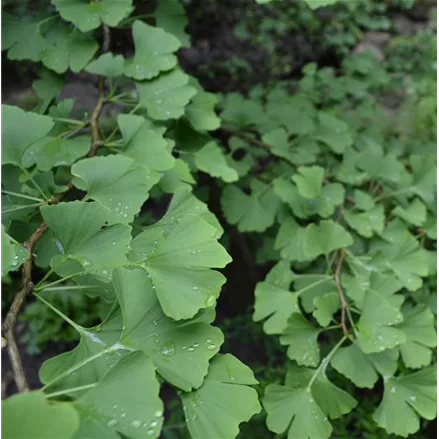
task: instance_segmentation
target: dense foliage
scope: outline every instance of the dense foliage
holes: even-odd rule
[[[383,64],[370,52],[347,55],[338,69],[307,63],[299,81],[278,81],[252,88],[246,97],[239,93],[211,94],[178,66],[177,50],[190,45],[184,8],[175,0],[160,0],[147,16],[136,14],[132,0],[107,1],[51,0],[51,7],[26,21],[3,13],[3,48],[10,60],[39,62],[39,78],[32,84],[39,101],[30,112],[11,105],[2,105],[2,282],[18,286],[2,327],[18,390],[24,392],[4,400],[2,431],[6,438],[159,438],[164,422],[164,388],[179,397],[191,438],[235,438],[242,424],[257,415],[269,431],[293,439],[323,439],[331,437],[336,421],[369,402],[354,398],[358,389],[382,389],[382,399],[374,409],[373,420],[384,432],[406,437],[419,431],[421,421],[436,418],[435,322],[436,308],[436,201],[434,40],[431,28],[414,37],[423,55],[405,64],[412,40],[397,40]],[[265,373],[261,386],[250,368],[222,348],[224,333],[214,324],[216,303],[227,278],[219,271],[231,263],[231,233],[238,231],[257,263],[271,267],[264,279],[256,284],[252,320],[260,322],[267,339],[275,339],[276,374]],[[36,351],[63,332],[63,341],[80,340],[74,349],[47,360],[40,369],[41,389],[30,392],[14,337],[14,327],[28,294],[36,298],[21,318],[29,322],[28,349]],[[80,110],[73,99],[59,99],[70,72],[85,72],[98,82],[93,111]],[[119,53],[111,42],[117,29],[132,34],[134,56]],[[334,4],[338,0],[305,0],[300,9],[302,14]],[[374,24],[356,15],[356,7],[333,6],[356,16],[357,25],[374,29]],[[279,32],[277,18],[260,32]],[[275,13],[290,14],[280,6]]]

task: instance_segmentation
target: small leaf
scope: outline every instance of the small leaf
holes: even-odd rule
[[[340,300],[338,294],[335,292],[330,292],[322,296],[314,298],[315,311],[314,309],[313,314],[319,324],[324,327],[328,326],[333,318],[333,316],[340,308]]]
[[[217,98],[214,94],[201,91],[199,91],[186,108],[185,112],[186,116],[193,127],[195,129],[199,131],[210,131],[218,129],[220,126],[221,121],[215,112],[215,106],[217,102]]]
[[[29,253],[27,249],[13,241],[9,235],[6,233],[3,223],[1,226],[1,277],[6,276],[10,271],[14,271],[18,270],[21,265],[29,258]]]
[[[173,0],[160,0],[154,13],[157,26],[174,35],[179,39],[182,46],[185,47],[190,47],[190,37],[185,31],[188,21],[184,7],[180,3]]]
[[[321,193],[322,186],[324,174],[324,169],[318,166],[314,166],[310,167],[298,167],[298,174],[294,175],[292,179],[296,184],[300,195],[306,198],[311,199],[318,197]]]
[[[235,438],[239,432],[239,423],[250,420],[253,415],[260,412],[261,408],[256,391],[248,386],[258,384],[251,370],[231,354],[215,356],[209,368],[209,372],[200,388],[190,393],[181,394],[187,425],[192,437],[196,439],[214,438],[231,439]]]
[[[400,206],[395,207],[392,212],[394,215],[398,216],[408,223],[419,227],[423,225],[427,218],[427,209],[424,203],[423,203],[417,198],[405,209]]]
[[[436,367],[433,366],[412,374],[395,378],[391,378],[385,383],[384,396],[379,406],[373,415],[373,418],[379,426],[383,428],[390,434],[395,434],[406,437],[418,431],[420,427],[419,416],[428,420],[433,420],[436,416]]]
[[[2,401],[2,411],[3,419],[1,431],[5,438],[17,439],[44,438],[71,439],[79,427],[79,416],[73,405],[68,402],[50,402],[42,392],[36,391],[28,393],[21,393]]]
[[[228,166],[220,146],[215,141],[211,141],[202,147],[195,155],[195,165],[202,171],[214,177],[219,177],[224,181],[229,183],[238,180],[239,177],[236,171]]]
[[[353,139],[348,125],[335,117],[327,113],[319,112],[318,116],[319,124],[317,128],[316,139],[326,144],[337,154],[342,154],[344,150],[352,145]]]
[[[196,89],[188,85],[189,77],[179,70],[175,69],[170,72],[163,74],[153,80],[146,82],[137,82],[136,84],[140,97],[140,104],[146,108],[150,117],[156,120],[161,120],[176,119],[180,117],[184,114],[184,107],[188,104],[190,100],[196,93]]]
[[[311,9],[316,9],[322,7],[328,6],[336,3],[340,1],[341,0],[305,0],[305,1]]]
[[[85,69],[88,72],[97,75],[105,76],[110,77],[115,77],[119,76],[123,74],[124,64],[124,60],[123,56],[119,55],[114,55],[110,53],[103,54],[95,60],[89,63]]]
[[[254,101],[245,99],[237,93],[230,93],[227,97],[224,103],[224,109],[220,115],[221,119],[227,122],[231,122],[240,127],[257,124],[264,120],[264,114],[261,105]]]
[[[288,216],[280,227],[275,242],[275,249],[280,250],[281,252],[281,257],[290,261],[297,261],[301,262],[309,260],[309,259],[305,253],[304,247],[305,243],[305,228],[299,226],[292,216]]]
[[[135,51],[133,59],[127,62],[125,69],[125,74],[133,79],[138,80],[152,79],[162,72],[170,70],[177,65],[177,57],[172,54],[179,49],[180,43],[177,38],[158,27],[153,27],[141,21],[136,20],[132,28]]]
[[[383,233],[385,218],[384,209],[384,205],[377,205],[371,209],[364,212],[359,213],[355,213],[351,211],[347,210],[343,210],[343,217],[348,225],[362,236],[368,238],[372,237],[374,233],[379,234]]]

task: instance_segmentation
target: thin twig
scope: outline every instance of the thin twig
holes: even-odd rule
[[[38,228],[23,245],[29,251],[29,258],[23,265],[21,273],[21,285],[15,296],[2,325],[2,330],[5,335],[7,343],[7,348],[10,359],[15,381],[19,392],[26,392],[30,390],[23,368],[20,354],[14,336],[14,327],[20,311],[25,301],[28,294],[33,290],[34,286],[32,279],[33,255],[33,249],[48,228],[47,224],[43,223]],[[99,94],[97,102],[92,114],[90,121],[85,123],[81,130],[90,124],[91,129],[92,141],[88,157],[94,156],[103,142],[99,140],[99,119],[105,100],[104,90],[105,86],[105,79],[100,77],[99,84]],[[108,26],[104,25],[103,52],[108,52],[110,44],[110,31]],[[73,187],[72,183],[67,184],[68,190],[64,193],[53,196],[48,202],[53,205],[58,204]]]
[[[346,326],[346,315],[348,304],[344,296],[343,290],[341,285],[340,276],[345,255],[344,249],[341,249],[339,253],[339,257],[334,277],[335,282],[341,306],[341,326],[344,334],[346,335],[348,334],[348,330]]]

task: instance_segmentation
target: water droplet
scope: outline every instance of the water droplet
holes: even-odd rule
[[[120,416],[122,417],[120,418],[125,418],[126,417],[126,413],[124,412],[122,412]]]
[[[140,420],[135,420],[131,422],[131,426],[134,428],[140,428],[142,424]]]
[[[175,355],[175,346],[173,342],[172,341],[168,341],[168,342],[163,343],[161,347],[161,353],[163,356],[170,357]]]
[[[163,415],[163,411],[159,410],[157,411],[153,414],[157,417],[161,417]]]
[[[152,323],[154,327],[155,325],[155,328],[158,324],[157,320],[154,320]]]
[[[211,343],[213,341],[211,339],[207,339],[206,341],[207,343]]]
[[[154,434],[154,430],[151,429],[147,431],[147,433],[150,437],[151,436]]]
[[[117,403],[116,405],[115,403],[113,406],[113,409],[117,409],[118,407]]]
[[[195,291],[199,290],[199,287],[195,286],[193,288],[194,292]]]
[[[113,418],[114,419],[110,419],[107,423],[108,428],[109,427],[113,427],[117,425],[118,423],[118,421],[117,420]]]
[[[195,348],[199,347],[199,344],[198,343],[194,343],[193,347],[194,345],[194,349]]]
[[[210,307],[214,305],[216,301],[216,299],[215,295],[209,295],[205,301],[205,305],[206,307]]]
[[[216,345],[215,344],[211,344],[206,348],[209,350],[214,350],[216,349]]]
[[[188,352],[189,351],[193,352],[194,350],[194,346],[193,348],[192,346],[188,348]]]
[[[151,427],[156,427],[158,424],[158,422],[156,421],[152,421],[151,423]]]

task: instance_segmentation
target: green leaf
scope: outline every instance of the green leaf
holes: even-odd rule
[[[124,60],[123,56],[119,55],[114,55],[111,53],[105,53],[99,57],[88,64],[85,69],[88,72],[97,75],[105,76],[110,77],[115,77],[123,75],[124,65]]]
[[[372,278],[370,288],[366,293],[363,300],[362,313],[358,323],[358,346],[366,353],[382,352],[387,349],[390,349],[405,342],[406,338],[405,334],[400,330],[393,326],[403,321],[403,316],[400,309],[405,298],[400,295],[395,295],[393,289],[387,289],[386,276],[379,275]]]
[[[229,183],[238,180],[239,177],[236,171],[228,166],[225,157],[221,148],[215,141],[210,141],[195,153],[195,166],[202,171],[214,177],[220,178],[224,181]]]
[[[37,95],[41,101],[37,107],[33,111],[39,113],[44,114],[49,106],[60,94],[64,87],[64,79],[60,76],[54,73],[49,70],[43,69],[42,73],[40,74],[40,78],[32,83],[32,87]]]
[[[360,190],[355,190],[354,193],[354,198],[355,204],[357,208],[366,211],[372,209],[375,205],[374,199],[368,194],[367,193]]]
[[[190,36],[184,31],[188,23],[184,7],[177,1],[173,0],[160,0],[154,13],[157,26],[174,35],[179,39],[182,46],[185,47],[190,47]]]
[[[392,212],[395,215],[401,218],[408,223],[418,227],[422,226],[425,222],[427,218],[427,209],[424,203],[417,198],[413,200],[407,208],[403,208],[400,206],[395,207]]]
[[[29,254],[28,250],[24,247],[13,241],[11,237],[6,233],[4,225],[2,223],[1,228],[1,277],[5,276],[11,271],[15,271],[29,258]]]
[[[329,292],[323,296],[317,297],[314,300],[315,310],[313,311],[313,315],[321,326],[325,327],[329,325],[333,318],[333,316],[340,308],[340,300],[338,294],[335,292]]]
[[[160,189],[167,193],[172,193],[176,192],[179,188],[183,188],[190,189],[196,182],[192,175],[189,167],[187,163],[181,159],[175,159],[175,166],[169,170],[164,172],[163,176],[159,182]]]
[[[336,290],[336,285],[332,276],[317,273],[315,274],[298,275],[294,282],[294,289],[300,294],[302,307],[306,312],[311,313],[315,308],[315,301],[317,297],[321,297],[328,293]]]
[[[181,397],[185,414],[186,422],[192,437],[196,439],[214,438],[231,439],[235,438],[239,432],[239,423],[250,420],[253,415],[260,412],[261,408],[256,391],[248,386],[258,384],[251,370],[232,355],[216,355],[210,366],[209,371],[202,386],[197,390],[190,393],[183,393]]]
[[[253,320],[257,322],[267,319],[263,326],[265,334],[281,334],[286,328],[289,317],[295,312],[299,312],[299,308],[297,302],[297,294],[288,291],[294,276],[287,261],[280,261],[272,268],[263,282],[259,282],[256,286],[255,293],[255,304],[253,316]]]
[[[386,380],[396,372],[398,365],[398,353],[397,349],[386,350],[382,352],[378,353],[365,354],[355,343],[345,348],[340,348],[331,359],[331,365],[341,374],[342,374],[354,383],[358,387],[373,388],[378,379],[380,373]]]
[[[19,108],[14,106],[2,105],[2,124],[3,128],[1,161],[3,165],[10,163],[18,166],[22,166],[22,156],[26,149],[33,143],[45,136],[52,128],[54,124],[51,118],[49,117],[29,112],[25,112]],[[26,129],[22,129],[25,125]]]
[[[180,48],[180,41],[172,35],[160,28],[151,26],[141,21],[136,20],[132,28],[135,51],[134,57],[127,64],[125,68],[125,74],[133,79],[138,80],[152,79],[162,72],[170,70],[177,65],[177,57],[172,54]]]
[[[264,114],[261,105],[254,101],[250,100],[245,100],[239,93],[230,93],[227,97],[224,103],[224,109],[220,115],[221,119],[227,122],[231,122],[240,127],[257,124],[264,120]]]
[[[40,23],[27,21],[14,17],[4,12],[2,16],[2,50],[8,49],[8,58],[11,60],[30,60],[36,62],[40,61],[40,53],[49,47],[50,45],[46,39],[42,35],[40,27]]]
[[[412,374],[395,378],[391,378],[385,383],[384,396],[379,406],[373,415],[373,419],[390,434],[396,434],[405,437],[418,431],[420,427],[419,416],[432,421],[436,416],[436,367],[433,366]]]
[[[185,112],[186,116],[193,127],[195,129],[199,131],[210,131],[218,129],[221,123],[220,119],[215,112],[215,106],[217,103],[217,98],[214,94],[201,91],[199,91],[186,108]]]
[[[318,197],[321,193],[322,186],[324,175],[324,169],[318,166],[314,166],[310,167],[298,167],[298,174],[292,176],[292,179],[296,184],[300,195],[306,198],[311,199]]]
[[[112,268],[123,265],[127,262],[125,255],[131,238],[131,227],[124,225],[115,225],[103,228],[107,220],[108,211],[101,205],[94,202],[87,202],[76,201],[50,206],[42,206],[41,211],[43,219],[59,240],[62,250],[62,254],[52,258],[51,264],[58,273],[70,265],[66,262],[70,259],[79,263],[83,270],[95,273],[108,281],[111,277]]]
[[[218,351],[224,339],[220,330],[209,325],[215,317],[212,309],[190,321],[177,322],[165,316],[157,299],[153,284],[148,273],[141,269],[130,270],[124,269],[116,269],[114,273],[114,280],[115,290],[120,304],[123,317],[124,327],[120,343],[131,348],[142,350],[152,359],[159,374],[172,384],[186,391],[200,387],[208,370],[209,361]]]
[[[330,147],[336,154],[342,154],[344,150],[352,145],[353,141],[352,135],[348,126],[348,125],[335,117],[327,113],[319,112],[318,117],[319,124],[315,136],[316,139]]]
[[[307,226],[305,233],[304,252],[308,259],[313,259],[320,255],[327,254],[334,250],[347,247],[353,244],[353,240],[350,234],[340,225],[330,220],[324,220],[318,225],[313,223]]]
[[[379,234],[383,233],[385,220],[384,205],[377,205],[371,209],[361,213],[354,213],[353,211],[345,210],[343,212],[343,217],[348,225],[362,236],[368,238],[372,237],[374,233]]]
[[[196,93],[196,89],[188,85],[189,77],[179,70],[175,69],[170,72],[160,75],[159,77],[147,82],[135,82],[140,96],[140,104],[147,109],[149,116],[156,120],[160,120],[177,119],[184,114],[184,107],[188,104],[190,100]]]
[[[437,341],[437,336],[434,325],[435,321],[433,313],[424,305],[418,305],[415,307],[407,306],[403,308],[404,321],[397,328],[405,333],[407,341],[399,346],[402,359],[405,365],[409,368],[417,369],[430,364],[432,359],[432,352],[430,348],[435,348]]]
[[[58,23],[50,28],[49,32],[44,36],[51,45],[41,52],[41,60],[46,67],[58,73],[65,73],[69,68],[74,72],[79,72],[88,64],[99,47],[96,41],[83,35],[72,29],[68,26]]]
[[[265,230],[273,224],[278,204],[278,201],[270,187],[255,180],[251,182],[252,188],[252,195],[245,194],[241,189],[234,185],[230,185],[226,186],[221,195],[221,205],[225,216],[229,223],[236,225],[241,232],[251,232],[249,231],[261,232]]]
[[[69,166],[79,159],[87,154],[90,148],[90,136],[80,136],[69,139],[65,139],[58,137],[46,136],[32,144],[23,154],[23,166],[30,167],[35,164],[41,171],[48,171],[53,168],[60,166]]]
[[[136,165],[133,159],[119,155],[111,155],[104,157],[95,157],[82,160],[74,164],[71,171],[74,177],[72,182],[77,188],[87,192],[87,197],[96,201],[107,209],[107,223],[112,224],[118,223],[127,224],[132,222],[134,217],[139,211],[144,202],[148,199],[149,191],[156,181],[153,177]]]
[[[317,366],[320,360],[320,353],[317,338],[322,329],[313,327],[300,313],[295,313],[289,318],[287,327],[279,338],[281,345],[288,345],[287,355],[291,360],[295,360],[299,365],[308,366]]]
[[[305,439],[328,439],[332,431],[332,427],[327,418],[316,402],[311,393],[311,389],[303,388],[296,389],[273,384],[269,384],[266,388],[263,400],[263,405],[267,413],[267,425],[270,431],[280,434],[284,433],[288,428],[288,439],[298,438]]]
[[[108,429],[122,433],[133,439],[142,439],[147,436],[155,438],[159,437],[163,421],[163,404],[159,396],[160,386],[155,375],[155,371],[152,361],[144,354],[140,352],[132,352],[121,358],[92,389],[79,398],[76,404],[84,416],[93,418]]]
[[[281,252],[281,257],[290,261],[297,261],[301,262],[309,260],[304,250],[305,240],[305,228],[299,226],[292,216],[288,216],[280,227],[275,242],[275,249],[280,250]]]
[[[131,244],[133,255],[137,262],[142,264],[150,275],[160,303],[166,315],[176,320],[192,318],[199,309],[213,306],[225,281],[224,276],[218,272],[211,270],[211,268],[222,268],[230,262],[231,258],[216,239],[217,229],[198,216],[186,213],[177,225],[167,231],[163,231],[154,226],[147,229],[133,240]]]
[[[64,19],[73,23],[82,32],[86,32],[98,28],[102,22],[111,27],[115,27],[125,18],[129,15],[132,10],[132,0],[101,0],[90,3],[85,3],[79,0],[51,0],[52,3]]]
[[[341,0],[305,0],[305,1],[311,9],[316,9],[322,7],[328,6],[336,3],[340,1]]]
[[[1,431],[5,438],[18,439],[41,438],[47,438],[68,439],[72,438],[79,426],[79,417],[77,412],[71,403],[67,402],[50,402],[42,392],[36,391],[28,393],[21,393],[2,401],[2,411],[3,419]]]

